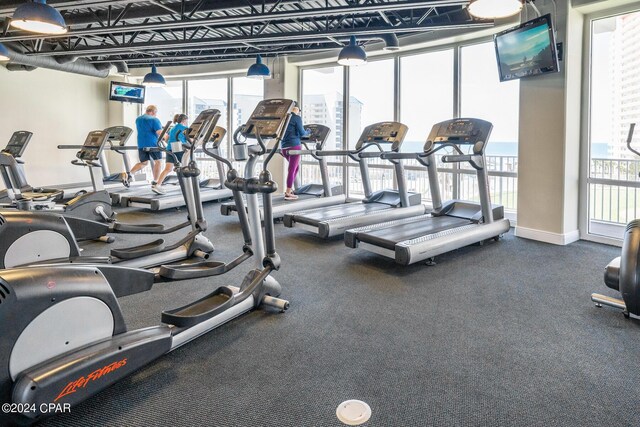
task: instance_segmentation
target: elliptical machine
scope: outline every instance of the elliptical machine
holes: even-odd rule
[[[270,306],[282,312],[289,308],[289,302],[279,298],[280,284],[269,275],[280,268],[280,258],[276,252],[272,220],[265,221],[263,242],[259,215],[255,215],[255,209],[249,209],[253,228],[260,232],[252,237],[254,249],[264,255],[257,266],[246,274],[239,288],[231,286],[221,286],[203,298],[180,308],[163,311],[160,325],[131,331],[127,330],[112,284],[104,271],[118,269],[136,274],[138,283],[153,281],[153,274],[147,271],[113,266],[102,267],[69,265],[52,267],[40,266],[0,271],[0,321],[7,328],[0,338],[0,401],[16,403],[25,412],[18,414],[0,413],[0,425],[12,423],[30,424],[48,415],[43,409],[50,403],[74,405],[87,399],[128,375],[182,345],[259,306]],[[271,197],[278,187],[265,167],[258,177],[241,178],[235,169],[228,171],[225,185],[233,191],[240,215],[246,211],[241,192],[256,203],[258,193],[262,194],[265,215],[271,215]],[[279,129],[288,119],[290,110],[268,109],[269,116],[256,117],[254,123],[265,125],[246,128],[245,135],[255,136],[262,151],[266,149],[261,138],[261,130],[268,131],[270,123],[275,122]],[[260,109],[263,100],[254,113],[264,111]]]
[[[606,266],[604,274],[604,282],[610,288],[620,292],[622,299],[615,298],[595,293],[591,293],[591,299],[598,308],[605,305],[620,309],[625,317],[640,318],[640,219],[635,219],[627,224],[624,234],[621,256],[614,259]],[[636,123],[631,123],[626,143],[629,150],[640,157],[640,152],[632,147],[631,144]]]
[[[181,261],[193,257],[206,259],[214,249],[213,244],[202,234],[207,227],[199,194],[199,170],[192,154],[190,164],[177,168],[181,189],[187,208],[187,221],[168,228],[158,224],[131,225],[116,222],[107,224],[54,214],[22,211],[0,211],[0,268],[8,268],[46,262],[57,263],[108,263],[143,268],[148,268]],[[128,248],[112,249],[109,257],[81,257],[74,233],[84,227],[87,234],[102,235],[109,233],[166,234],[190,227],[189,233],[175,243],[167,244],[163,238],[141,245]],[[220,115],[219,110],[211,109],[202,112],[185,132],[192,152],[201,143],[210,139]],[[166,149],[161,135],[158,141],[161,148]]]

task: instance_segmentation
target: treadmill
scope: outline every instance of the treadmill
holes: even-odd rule
[[[354,150],[321,151],[316,154],[320,156],[348,156],[359,164],[365,195],[364,199],[355,201],[347,200],[343,203],[337,205],[286,213],[283,222],[286,227],[297,227],[313,233],[324,239],[343,234],[348,229],[355,227],[381,222],[391,219],[399,219],[426,213],[426,208],[421,202],[421,194],[407,191],[402,160],[391,159],[398,184],[398,190],[382,190],[374,192],[371,189],[367,159],[380,158],[385,151],[384,147],[389,148],[391,152],[398,152],[406,135],[408,129],[406,125],[398,122],[381,122],[367,126],[359,138]],[[378,151],[366,151],[373,148]]]
[[[155,211],[185,206],[185,199],[179,186],[174,189],[165,189],[167,193],[160,195],[156,194],[150,188],[145,188],[138,192],[133,192],[120,195],[120,206],[125,207],[134,207],[147,209]],[[233,195],[231,190],[225,187],[223,183],[226,175],[225,169],[223,163],[216,159],[216,163],[219,177],[222,181],[218,179],[205,179],[200,181],[201,202],[218,201],[231,199]],[[226,130],[222,127],[216,126],[208,143],[213,144],[209,150],[217,155],[220,153],[220,144],[225,140]]]
[[[426,260],[428,265],[434,265],[433,258],[438,255],[469,245],[491,239],[496,240],[510,229],[510,221],[504,217],[503,205],[491,205],[485,157],[485,150],[493,126],[490,122],[472,118],[462,118],[445,121],[434,125],[425,144],[423,153],[390,153],[382,156],[391,159],[405,159],[414,158],[427,167],[429,174],[429,182],[433,203],[433,210],[428,214],[347,230],[345,234],[345,245],[352,248],[359,247],[393,259],[399,264],[407,265]],[[435,153],[447,147],[453,149],[453,154],[442,155],[442,163],[469,163],[476,171],[480,203],[456,200],[452,200],[442,203],[440,194]],[[464,146],[471,147],[472,153],[466,154],[460,149]]]
[[[127,143],[133,133],[131,128],[124,126],[114,126],[104,129],[109,134],[108,139],[104,149],[100,154],[98,161],[102,172],[102,180],[104,188],[108,191],[112,198],[112,205],[114,200],[114,195],[120,190],[129,191],[134,188],[142,185],[147,184],[146,174],[142,173],[134,175],[129,188],[124,185],[122,181],[120,172],[112,173],[109,171],[106,153],[108,150],[116,152],[122,157],[124,172],[130,174],[131,166],[126,151],[137,150],[137,146],[126,146]],[[65,184],[57,187],[64,191],[63,199],[69,199],[81,194],[88,192],[93,191],[93,183],[91,181],[84,183]],[[58,149],[63,149],[83,150],[83,145],[58,145]],[[119,196],[115,200],[119,200]]]
[[[292,155],[309,155],[319,162],[322,184],[313,183],[301,185],[297,176],[296,179],[294,192],[299,198],[294,201],[286,201],[283,195],[273,197],[273,214],[274,220],[281,220],[287,212],[304,209],[309,209],[345,203],[345,196],[341,185],[332,187],[329,180],[327,162],[326,158],[317,154],[323,149],[331,131],[329,127],[319,124],[309,124],[304,127],[310,134],[300,139],[305,149],[288,151]],[[221,204],[221,214],[226,216],[237,214],[235,202],[226,202]],[[264,218],[262,207],[260,206],[261,218]],[[314,149],[309,146],[315,144]],[[282,152],[277,150],[278,154]]]
[[[11,188],[19,188],[21,192],[27,193],[30,192],[40,192],[45,199],[50,197],[57,201],[61,200],[63,193],[57,189],[51,188],[35,188],[29,185],[27,181],[24,169],[24,162],[21,158],[25,151],[32,137],[32,132],[26,131],[15,131],[12,135],[6,147],[0,152],[0,156],[12,157],[15,161],[18,170],[16,170],[18,182],[10,183],[5,181],[5,190],[0,191],[0,204],[11,204],[14,197],[9,193]],[[6,178],[3,174],[5,180]]]

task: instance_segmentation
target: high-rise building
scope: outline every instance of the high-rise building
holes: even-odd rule
[[[332,129],[332,133],[326,144],[326,149],[341,149],[345,148],[343,141],[343,126],[344,122],[343,105],[343,97],[341,93],[336,92],[329,95],[325,94],[304,94],[302,113],[304,123],[316,123],[325,125]],[[356,129],[361,130],[361,121],[362,103],[354,97],[350,97],[349,106],[349,128],[348,136],[352,136],[351,130]],[[355,145],[355,140],[351,142]]]
[[[611,142],[608,149],[610,157],[619,158],[634,158],[637,157],[626,148],[626,140],[630,124],[637,122],[640,117],[640,74],[638,70],[640,66],[640,51],[637,47],[640,43],[640,14],[635,13],[620,16],[615,19],[615,27],[611,30],[610,49],[610,76],[612,84],[612,119]]]

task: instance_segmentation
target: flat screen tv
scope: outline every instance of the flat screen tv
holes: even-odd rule
[[[518,26],[499,33],[494,36],[494,41],[498,65],[500,81],[505,81],[559,71],[554,32],[552,24],[551,16],[548,14],[524,23]]]
[[[110,87],[110,93],[109,100],[116,101],[138,103],[142,104],[145,100],[145,86],[121,82],[112,81]]]

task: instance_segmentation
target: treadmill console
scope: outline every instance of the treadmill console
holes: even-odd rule
[[[9,141],[6,148],[2,151],[9,154],[14,158],[18,158],[22,156],[33,134],[27,131],[15,131]]]
[[[363,131],[355,147],[356,150],[361,149],[364,145],[372,143],[385,144],[391,144],[391,148],[390,151],[399,151],[408,130],[407,126],[399,122],[380,122],[367,126]]]
[[[301,138],[301,142],[311,142],[316,144],[315,150],[322,150],[331,131],[329,127],[319,124],[309,124],[304,126],[305,130],[309,131],[310,134]]]
[[[77,158],[83,161],[94,161],[98,160],[101,153],[109,137],[109,133],[105,130],[99,130],[97,131],[93,131],[89,133],[80,151],[76,154]]]
[[[133,132],[131,128],[124,126],[113,126],[104,130],[109,133],[108,141],[112,147],[120,147],[125,146],[127,142],[131,136]]]
[[[201,138],[207,135],[210,130],[213,132],[212,127],[216,127],[215,126],[221,114],[219,110],[215,109],[208,109],[199,113],[199,114],[195,120],[188,129],[189,132],[187,136],[190,139],[197,142],[197,139]]]
[[[256,131],[258,128],[261,138],[274,138],[281,137],[285,131],[284,126],[287,124],[289,116],[294,105],[294,101],[286,99],[270,99],[262,101],[257,105],[249,119],[243,127],[241,133],[246,138],[256,138]]]
[[[455,144],[474,145],[473,149],[474,153],[480,154],[483,152],[492,130],[492,124],[484,120],[472,118],[462,118],[449,120],[435,124],[432,129],[423,148],[425,152],[430,151],[434,144],[452,143]]]
[[[212,133],[210,138],[210,142],[212,143],[214,148],[218,148],[220,144],[224,139],[226,135],[226,129],[220,126],[216,126]]]

